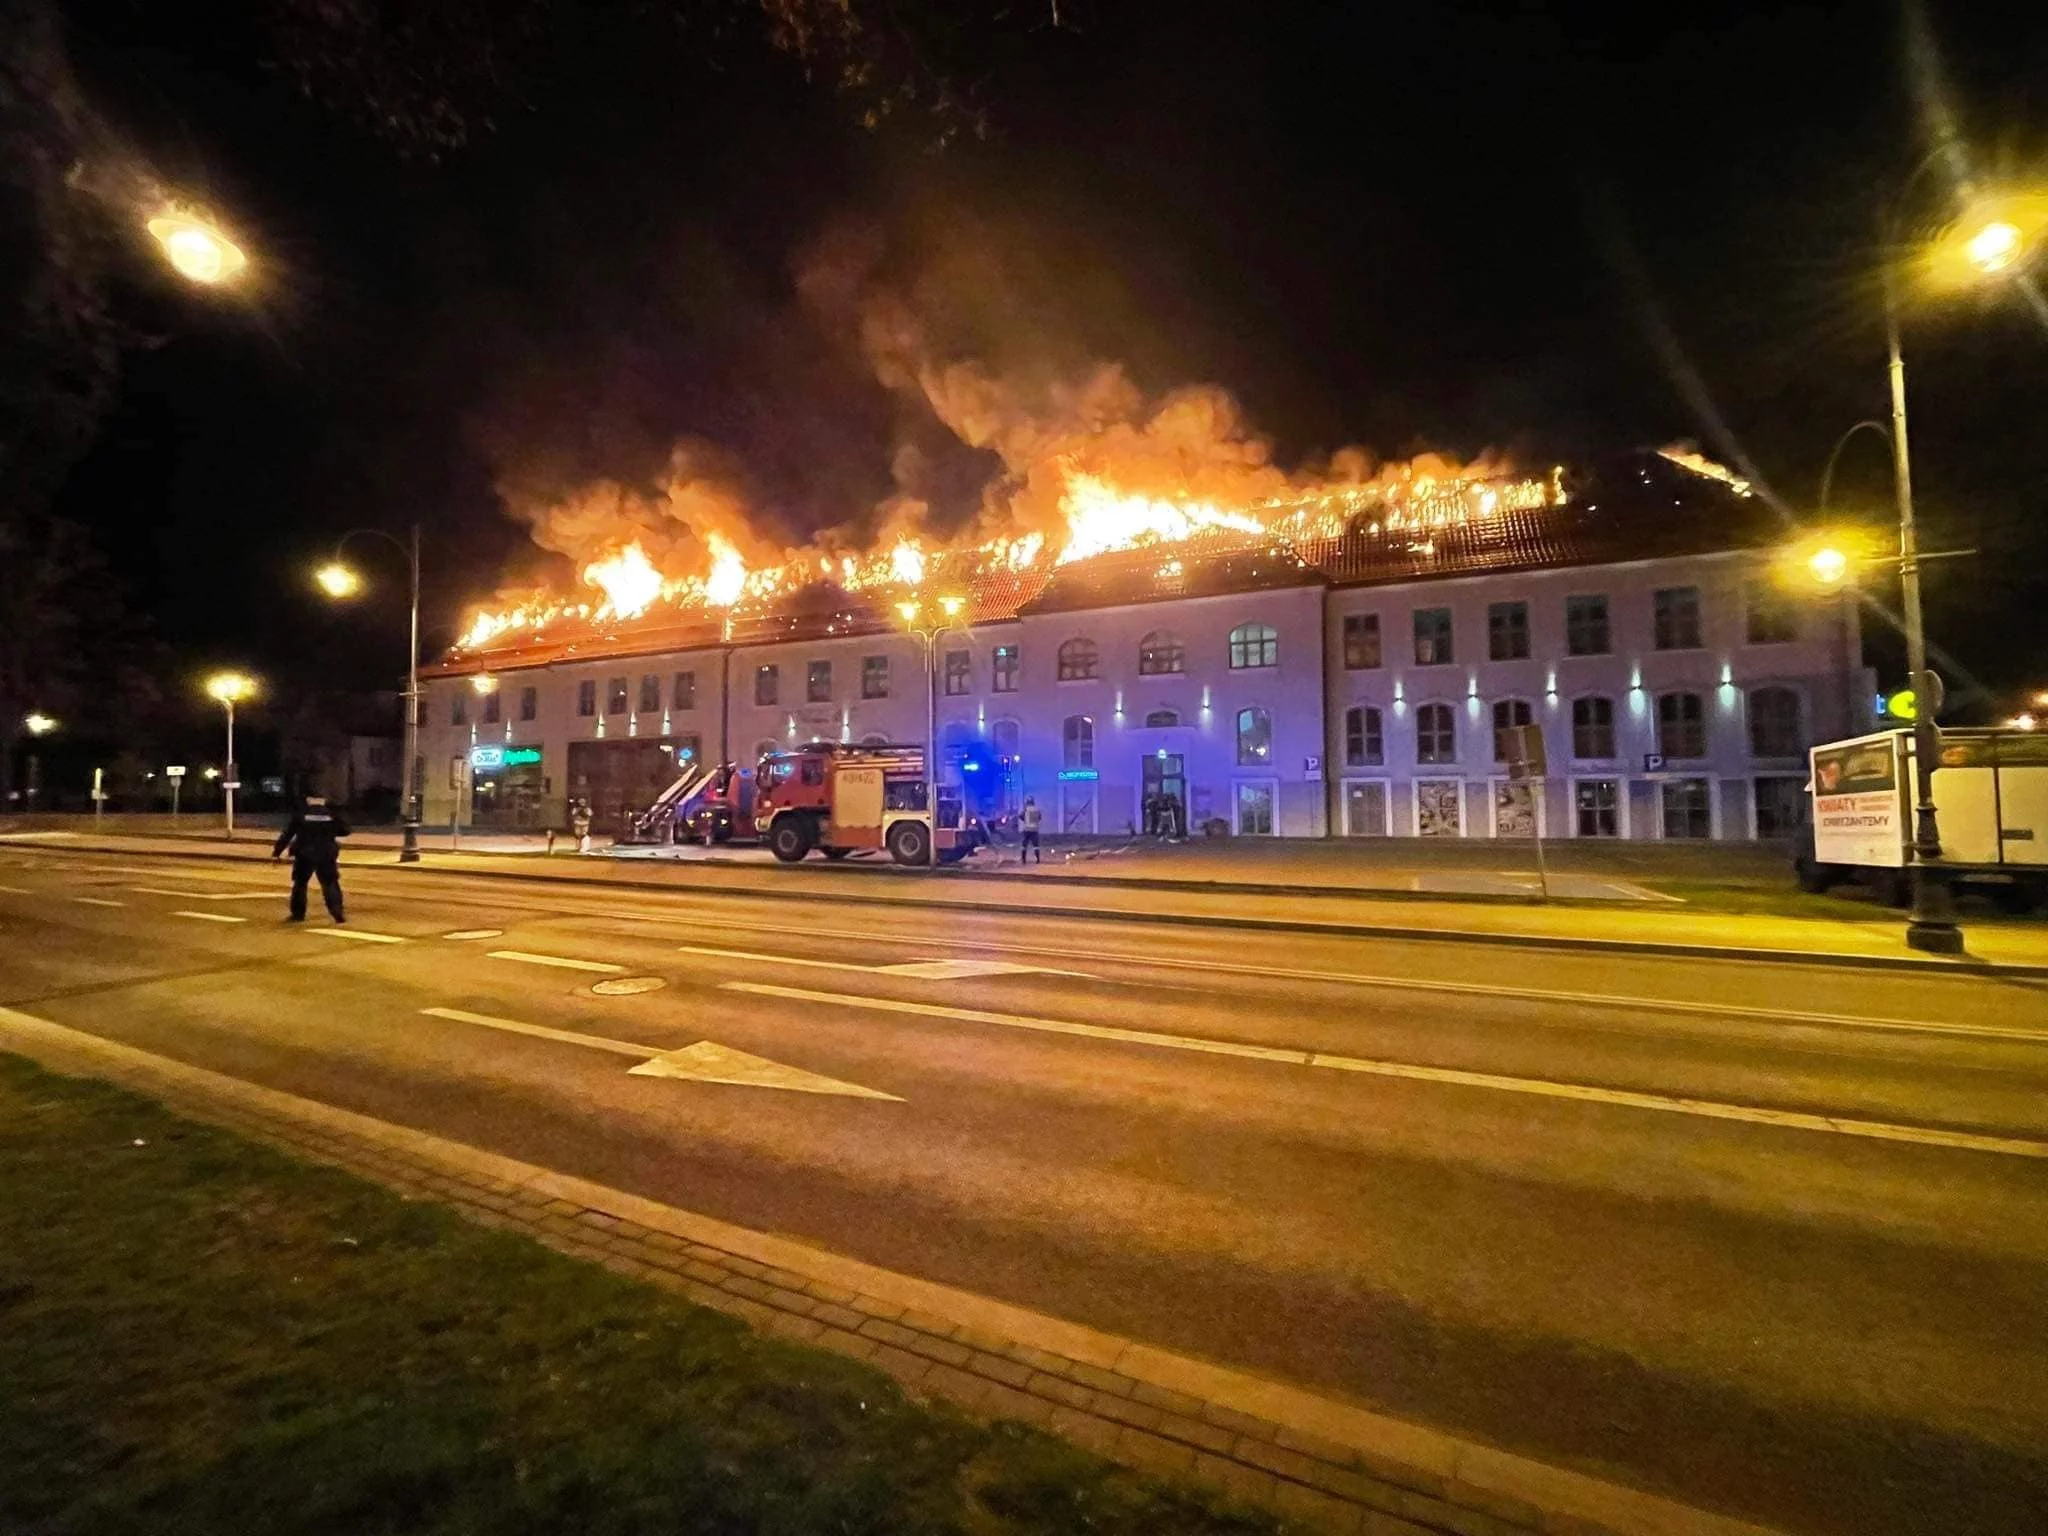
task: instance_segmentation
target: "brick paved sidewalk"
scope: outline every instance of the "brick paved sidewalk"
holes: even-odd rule
[[[1205,1485],[1286,1516],[1308,1530],[1388,1536],[1771,1536],[1761,1529],[1411,1425],[1339,1401],[902,1274],[186,1065],[0,1007],[0,1045],[56,1070],[109,1079],[162,1100],[181,1112],[363,1175],[411,1197],[448,1203],[479,1223],[515,1231],[739,1317],[766,1332],[868,1361],[919,1395],[941,1398],[981,1417],[1030,1422],[1124,1465]]]

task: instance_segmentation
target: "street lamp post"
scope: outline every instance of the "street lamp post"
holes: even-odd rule
[[[231,841],[235,833],[235,793],[240,784],[234,744],[235,706],[238,701],[253,695],[255,688],[253,681],[244,674],[224,672],[207,679],[206,692],[224,706],[226,723],[226,768],[223,780],[225,833]]]
[[[420,614],[421,567],[419,526],[413,523],[408,541],[377,528],[354,528],[337,540],[333,559],[316,574],[317,584],[332,598],[342,601],[361,589],[361,578],[340,558],[350,538],[377,537],[397,548],[408,561],[410,580],[410,618],[402,744],[404,783],[402,791],[402,841],[399,862],[417,862],[420,857],[418,838],[420,819],[420,764],[418,758]]]
[[[964,606],[964,600],[955,595],[939,599],[939,614],[935,622],[919,623],[922,605],[913,599],[900,602],[897,607],[908,631],[921,637],[924,643],[927,690],[928,722],[925,770],[925,797],[931,828],[927,852],[927,867],[936,867],[938,860],[938,764],[937,709],[938,685],[936,651],[936,638],[955,627],[955,621]]]
[[[23,717],[22,725],[31,739],[31,749],[27,755],[25,791],[25,808],[31,812],[36,809],[41,789],[41,758],[33,743],[57,730],[60,722],[42,711],[34,711]]]

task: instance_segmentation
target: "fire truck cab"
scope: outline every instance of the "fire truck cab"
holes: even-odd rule
[[[814,848],[835,861],[858,851],[886,850],[895,863],[913,866],[928,864],[935,841],[939,861],[950,863],[965,855],[978,840],[975,828],[964,819],[959,793],[941,787],[937,823],[927,807],[924,750],[916,745],[859,746],[817,742],[801,748],[764,755],[755,776],[754,826],[780,861],[796,863]]]

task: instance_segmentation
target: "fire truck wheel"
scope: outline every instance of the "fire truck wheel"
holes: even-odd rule
[[[892,859],[899,865],[923,865],[928,861],[929,832],[921,823],[906,821],[897,823],[889,829],[887,840]]]
[[[775,857],[781,862],[796,862],[802,860],[814,843],[815,831],[809,820],[801,816],[785,816],[775,823],[770,835],[770,846]]]

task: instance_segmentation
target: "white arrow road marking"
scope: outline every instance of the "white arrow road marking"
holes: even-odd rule
[[[799,1001],[998,1025],[1005,1027],[1443,1084],[1884,1140],[2048,1160],[2048,1142],[1764,1108],[1579,1084],[1255,1045],[1240,1042],[1180,1036],[969,1009],[729,981],[721,989]]]
[[[701,1080],[718,1083],[902,1102],[897,1096],[801,1070],[705,1040],[691,1046],[658,1055],[629,1070],[629,1074]]]
[[[625,967],[617,964],[513,950],[487,951],[488,958],[581,971],[614,974],[625,971]]]
[[[174,911],[171,915],[189,919],[231,924],[239,924],[248,920],[238,915],[193,911]]]
[[[335,938],[361,942],[395,944],[406,942],[402,937],[344,927],[317,927],[305,931]]]
[[[640,1062],[628,1074],[656,1076],[903,1102],[896,1096],[804,1071],[706,1041],[674,1051],[651,1053],[648,1046],[451,1008],[431,1007],[420,1010],[425,1015],[634,1057]]]

